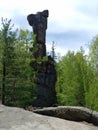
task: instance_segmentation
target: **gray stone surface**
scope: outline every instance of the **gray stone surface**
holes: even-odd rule
[[[0,130],[98,130],[98,127],[88,125],[82,124],[84,123],[79,123],[71,121],[69,121],[53,117],[44,116],[37,114],[36,114],[32,112],[26,111],[22,109],[13,107],[14,108],[3,106],[4,105],[0,105]]]
[[[92,123],[98,126],[98,112],[93,111],[84,107],[78,107],[64,106],[61,106],[57,107],[53,107],[45,108],[37,110],[34,111],[34,112],[45,115],[57,117],[64,119],[70,120],[73,121],[85,121],[91,123]]]

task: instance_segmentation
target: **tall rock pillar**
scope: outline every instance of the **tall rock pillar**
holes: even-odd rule
[[[37,60],[33,62],[32,63],[31,65],[35,70],[37,72],[36,77],[37,96],[37,98],[34,102],[33,105],[37,107],[46,107],[54,105],[56,102],[56,94],[55,90],[56,76],[56,72],[54,64],[54,61],[52,57],[51,56],[47,56],[47,60],[44,61],[43,59],[46,57],[46,44],[45,46],[46,38],[47,21],[49,14],[48,10],[44,10],[44,11],[36,13],[37,14],[31,14],[27,16],[27,20],[28,20],[30,26],[32,26],[33,30],[33,32],[35,35],[36,40],[37,48],[36,52],[33,53],[34,58],[36,59],[40,57],[41,59],[41,63],[39,64],[36,62]]]

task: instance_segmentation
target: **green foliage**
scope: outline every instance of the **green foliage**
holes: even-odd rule
[[[33,41],[32,37],[33,35],[32,33],[27,30],[22,30],[22,28],[19,32],[19,30],[13,31],[12,28],[14,26],[11,26],[11,20],[8,21],[7,19],[3,20],[2,18],[2,28],[0,32],[0,43],[2,47],[0,49],[0,61],[1,59],[0,68],[1,74],[0,81],[2,82],[0,82],[2,90],[1,89],[2,99],[2,103],[8,105],[24,107],[27,105],[33,104],[32,103],[34,98],[36,97],[34,79],[34,70],[30,67],[30,63],[32,58],[32,53],[29,48],[32,47]]]
[[[89,74],[90,78],[89,83],[89,89],[87,93],[87,99],[86,97],[87,102],[86,106],[93,109],[98,111],[98,35],[95,37],[94,37],[89,47],[90,52],[89,53],[89,57],[90,67],[89,68],[90,72],[93,72]]]
[[[98,64],[98,35],[95,37],[94,37],[89,47],[90,52],[89,56],[92,63],[96,68],[96,64]]]
[[[58,105],[71,105],[84,106],[94,110],[97,110],[98,112],[98,64],[97,66],[98,60],[98,37],[97,35],[91,43],[90,48],[90,52],[88,57],[84,55],[84,52],[82,48],[79,52],[75,53],[70,51],[63,57],[62,58],[57,65],[57,69],[58,77],[57,81],[56,88],[57,95]]]
[[[57,66],[58,77],[56,89],[57,90],[57,94],[58,104],[63,105],[73,105],[82,106],[86,106],[87,102],[88,102],[87,95],[90,86],[89,82],[92,77],[92,70],[90,73],[90,66],[88,62],[86,55],[85,57],[83,51],[80,51],[75,54],[76,53],[72,52],[69,51],[59,62]]]
[[[1,67],[1,71],[2,71],[1,75],[1,79],[2,95],[2,103],[5,104],[5,93],[6,89],[5,91],[6,83],[6,77],[10,76],[9,75],[9,70],[11,75],[12,71],[11,67],[13,66],[14,60],[13,61],[14,57],[14,46],[15,36],[15,32],[12,32],[11,29],[12,29],[11,20],[8,21],[7,19],[3,20],[5,19],[2,19],[2,27],[0,31],[0,36],[1,52],[1,65],[2,63]]]
[[[91,79],[92,82],[90,82],[89,87],[89,89],[86,94],[86,107],[88,107],[94,110],[97,110],[98,112],[98,77],[94,78],[96,77],[92,77],[93,79],[94,80]]]

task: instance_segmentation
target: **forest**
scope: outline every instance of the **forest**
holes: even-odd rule
[[[36,85],[34,81],[35,79],[35,73],[36,73],[30,65],[30,64],[33,59],[31,48],[32,48],[35,41],[34,42],[34,37],[33,33],[28,30],[18,29],[14,30],[14,26],[11,22],[11,20],[5,19],[2,18],[1,23],[2,27],[0,29],[0,99],[3,104],[11,106],[23,107],[27,106],[32,105],[33,100],[36,98]],[[81,106],[89,108],[98,111],[98,36],[95,36],[89,45],[88,44],[89,51],[88,55],[85,55],[85,52],[81,46],[80,51],[75,52],[69,50],[66,55],[60,58],[59,60],[55,61],[55,65],[57,73],[57,82],[55,87],[57,99],[56,105]],[[53,47],[51,51],[51,53],[57,55],[55,54],[55,50]]]

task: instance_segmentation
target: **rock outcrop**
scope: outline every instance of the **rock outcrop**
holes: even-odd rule
[[[46,108],[35,110],[33,111],[36,113],[37,113],[50,116],[58,117],[64,119],[70,120],[72,121],[76,121],[80,122],[81,121],[85,121],[90,123],[94,123],[93,124],[98,126],[98,112],[93,111],[84,107],[78,107],[64,106],[60,106],[58,107],[52,107]]]
[[[32,26],[33,30],[34,35],[35,33],[35,43],[33,45],[32,52],[33,56],[32,60],[33,59],[30,64],[33,69],[34,69],[36,73],[35,77],[36,91],[36,97],[37,97],[32,104],[33,106],[38,107],[48,107],[53,106],[56,102],[56,93],[55,88],[56,78],[57,76],[55,67],[54,62],[54,56],[53,58],[50,56],[47,57],[46,52],[46,36],[47,24],[48,20],[49,12],[48,10],[44,10],[44,11],[36,13],[37,14],[31,14],[27,16],[27,20],[28,20],[30,26]]]
[[[98,127],[94,126],[86,125],[82,123],[72,122],[74,121],[69,121],[53,117],[45,116],[44,116],[31,112],[18,108],[12,107],[14,108],[3,106],[4,105],[0,105],[0,130],[98,130]]]

